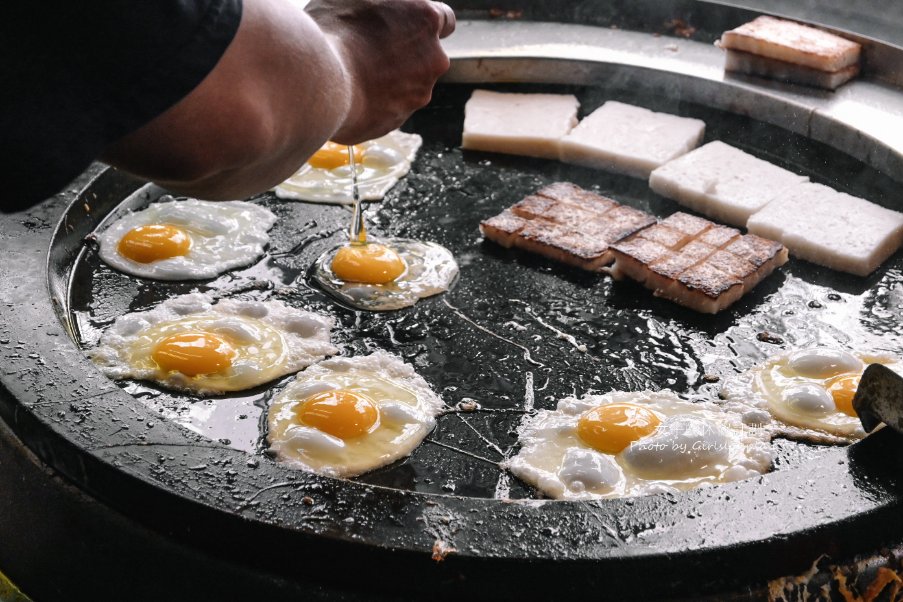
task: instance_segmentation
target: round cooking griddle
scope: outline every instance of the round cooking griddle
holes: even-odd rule
[[[887,429],[849,448],[825,448],[778,440],[776,470],[758,479],[679,494],[592,502],[550,501],[498,468],[498,462],[516,452],[516,427],[530,408],[550,408],[563,395],[663,387],[711,399],[724,379],[785,348],[820,344],[865,347],[899,354],[902,350],[903,254],[899,253],[868,278],[855,278],[794,259],[722,315],[703,316],[656,298],[640,287],[560,266],[480,241],[477,224],[545,183],[567,179],[664,218],[680,207],[651,193],[645,182],[556,162],[460,151],[463,106],[474,84],[499,90],[575,92],[585,114],[609,98],[706,120],[706,140],[720,139],[826,184],[898,210],[901,155],[893,125],[903,120],[900,91],[892,85],[860,80],[833,95],[760,81],[723,78],[717,50],[702,42],[572,25],[464,22],[449,48],[455,62],[448,81],[405,127],[425,138],[411,174],[368,214],[372,233],[435,241],[453,251],[462,269],[454,290],[399,312],[372,314],[345,309],[309,282],[308,268],[321,253],[341,241],[350,213],[341,207],[281,201],[269,193],[254,199],[278,214],[268,255],[258,263],[210,282],[164,283],[131,278],[105,267],[86,235],[126,210],[143,207],[163,193],[113,170],[93,169],[97,176],[82,190],[69,191],[26,214],[1,218],[0,305],[0,415],[43,461],[110,507],[205,554],[226,557],[249,571],[279,577],[267,582],[275,592],[301,582],[368,593],[513,598],[583,595],[616,599],[686,596],[761,587],[766,579],[804,571],[823,553],[841,559],[899,542],[903,525],[901,440]],[[101,375],[82,352],[118,316],[196,289],[222,296],[280,300],[336,317],[335,340],[347,355],[387,348],[415,366],[452,409],[411,457],[351,481],[326,478],[284,468],[265,454],[261,431],[264,407],[288,379],[237,396],[198,400],[141,383],[113,383]]]

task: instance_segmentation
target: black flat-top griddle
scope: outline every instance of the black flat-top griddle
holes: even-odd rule
[[[461,151],[462,108],[472,89],[461,86],[441,91],[429,109],[420,112],[408,126],[426,139],[413,171],[382,204],[373,204],[367,213],[373,234],[435,241],[449,248],[461,263],[461,278],[449,293],[425,300],[409,310],[372,314],[345,308],[314,284],[309,269],[320,255],[346,239],[350,212],[341,207],[284,201],[268,193],[255,200],[279,215],[268,255],[255,265],[207,282],[162,282],[135,278],[105,266],[90,243],[82,248],[71,271],[65,315],[81,347],[95,345],[104,327],[122,314],[148,309],[173,296],[194,291],[256,299],[274,298],[336,318],[334,338],[346,355],[361,355],[378,348],[394,352],[416,367],[452,409],[408,460],[366,474],[356,480],[403,490],[484,498],[536,498],[540,495],[504,473],[497,464],[516,450],[516,428],[529,408],[553,408],[559,398],[593,392],[670,388],[680,393],[716,399],[721,384],[708,382],[747,368],[782,349],[816,344],[853,345],[894,353],[901,346],[885,335],[886,320],[867,317],[861,336],[851,332],[864,303],[874,303],[875,287],[899,264],[894,261],[867,280],[796,261],[776,273],[729,310],[715,316],[699,314],[655,297],[640,286],[565,267],[481,240],[478,222],[553,181],[571,181],[664,218],[682,207],[651,192],[645,181],[549,161]],[[611,89],[555,88],[555,92],[577,92],[585,114],[610,97],[704,119],[708,125],[707,140],[719,139],[747,149],[827,184],[879,200],[890,198],[895,183],[828,149],[744,118],[665,99],[641,98]],[[265,451],[263,407],[289,377],[271,386],[207,401],[143,383],[127,382],[124,388],[165,418],[180,422],[216,441],[251,454]],[[158,199],[163,190],[146,185],[111,212],[95,202],[94,211],[109,219]],[[780,464],[795,465],[822,451],[782,443]],[[811,170],[818,160],[843,174],[855,173],[867,187]],[[549,91],[547,87],[509,87],[499,89]],[[876,325],[881,336],[866,338]]]
[[[104,503],[202,553],[222,557],[269,576],[267,595],[288,591],[287,581],[350,589],[362,600],[371,594],[516,599],[571,595],[620,600],[694,596],[736,590],[759,593],[766,579],[805,571],[822,553],[840,559],[900,542],[903,529],[900,438],[887,429],[849,448],[820,447],[779,440],[774,473],[743,482],[683,493],[581,503],[548,500],[499,468],[498,463],[516,450],[516,427],[529,408],[552,408],[560,397],[591,392],[671,388],[692,398],[716,398],[719,382],[784,349],[819,344],[901,353],[903,256],[900,252],[868,278],[855,278],[794,259],[723,314],[707,317],[656,298],[637,285],[576,271],[480,240],[478,223],[548,182],[571,181],[662,217],[681,208],[649,191],[646,182],[549,161],[461,151],[458,147],[468,86],[447,85],[404,127],[425,137],[411,174],[367,214],[373,234],[431,240],[450,248],[462,268],[453,290],[396,313],[365,313],[344,308],[309,282],[308,268],[322,252],[342,241],[350,214],[345,208],[279,200],[269,193],[253,199],[278,214],[268,254],[259,263],[209,282],[168,283],[132,278],[104,266],[86,235],[125,210],[143,207],[163,193],[113,170],[102,171],[82,192],[70,192],[24,216],[2,217],[0,280],[11,285],[0,290],[0,381],[4,384],[0,415],[41,459]],[[386,348],[413,364],[451,408],[412,456],[349,482],[284,469],[264,452],[262,410],[288,378],[242,395],[202,401],[142,383],[115,384],[101,376],[82,352],[115,317],[193,290],[254,299],[274,298],[337,318],[334,339],[348,356]],[[609,98],[706,120],[706,141],[719,139],[834,187],[900,211],[897,182],[835,149],[756,120],[632,87],[617,79],[604,86],[500,86],[502,90],[571,92],[579,95],[584,115]]]

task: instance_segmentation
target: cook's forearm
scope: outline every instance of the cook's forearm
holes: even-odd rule
[[[241,198],[271,187],[286,178],[342,126],[351,109],[353,80],[334,50],[334,43],[296,3],[280,0],[245,0],[241,24],[234,40],[212,72],[191,93],[159,117],[107,148],[102,159],[139,176],[159,183],[177,192],[212,199]]]

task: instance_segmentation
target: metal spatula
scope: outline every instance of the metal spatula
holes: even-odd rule
[[[870,432],[882,423],[903,434],[903,377],[892,370],[880,364],[871,364],[865,370],[853,400],[853,406],[859,417],[865,431]]]

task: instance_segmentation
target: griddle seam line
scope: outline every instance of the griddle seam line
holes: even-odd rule
[[[484,462],[500,468],[499,463],[484,457],[452,446],[432,439],[426,439],[423,441],[448,449]]]
[[[472,425],[464,418],[462,414],[456,413],[455,415],[471,430],[485,443],[498,453],[504,457],[505,455],[501,448],[482,434]]]
[[[530,350],[524,346],[498,334],[477,323],[468,317],[458,308],[449,303],[447,299],[443,298],[442,301],[448,307],[460,318],[482,331],[494,337],[518,348],[524,352],[524,359],[530,363],[543,368],[545,365],[533,359]]]

